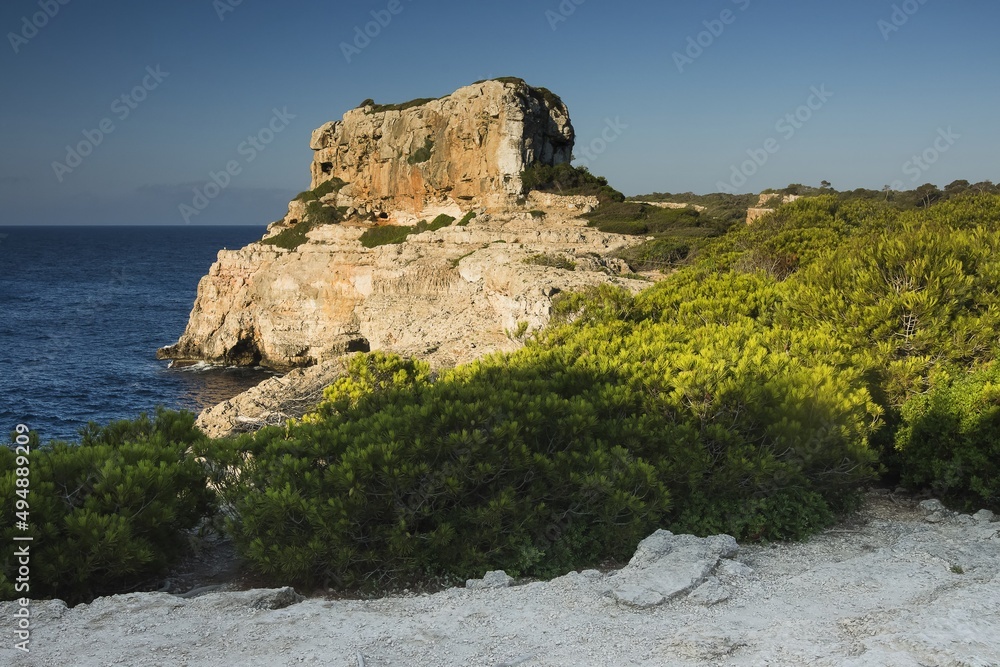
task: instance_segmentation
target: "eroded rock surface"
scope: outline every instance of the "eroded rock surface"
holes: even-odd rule
[[[520,343],[513,334],[534,331],[549,322],[552,298],[560,293],[612,281],[635,291],[649,284],[625,277],[628,265],[609,256],[639,239],[591,230],[569,210],[553,209],[541,220],[526,211],[478,216],[469,224],[411,235],[405,243],[366,248],[358,242],[364,227],[326,224],[309,233],[310,241],[291,251],[255,243],[236,251],[223,251],[199,286],[197,299],[186,329],[178,344],[161,350],[161,358],[240,365],[263,365],[279,369],[315,365],[355,351],[381,350],[420,357],[439,367],[466,362],[490,352],[516,349]],[[574,270],[537,264],[538,256],[564,259],[575,264]]]

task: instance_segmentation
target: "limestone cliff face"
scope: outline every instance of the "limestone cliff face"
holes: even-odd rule
[[[410,236],[405,243],[365,249],[358,240],[365,227],[327,224],[309,232],[310,241],[291,251],[255,243],[238,251],[223,251],[199,286],[197,299],[186,330],[177,345],[160,350],[160,358],[242,365],[263,365],[280,369],[321,363],[352,351],[383,350],[421,357],[440,367],[465,362],[492,351],[516,349],[520,344],[516,334],[520,328],[537,329],[548,323],[552,297],[561,292],[612,281],[634,289],[649,284],[623,277],[629,267],[608,255],[634,242],[635,238],[602,233],[584,226],[571,209],[552,208],[542,221],[526,211],[480,215],[466,227],[454,226]],[[562,259],[563,269],[546,265]],[[526,205],[542,206],[533,199]]]
[[[575,134],[565,104],[549,91],[531,87],[519,80],[492,80],[464,87],[445,97],[420,104],[410,103],[393,107],[377,107],[370,103],[346,113],[341,121],[327,123],[313,133],[311,147],[316,153],[311,167],[313,188],[335,177],[350,184],[340,194],[339,204],[374,211],[400,221],[425,217],[425,211],[454,210],[483,207],[489,210],[505,208],[522,195],[521,172],[535,162],[552,165],[571,161]]]
[[[315,201],[292,201],[286,218],[270,227],[266,240],[282,234],[298,234],[307,240],[291,249],[260,241],[236,251],[223,251],[200,284],[188,325],[177,344],[159,350],[159,358],[285,369],[325,364],[353,351],[382,350],[421,357],[440,367],[465,362],[489,352],[517,348],[524,334],[547,324],[554,295],[613,280],[633,290],[647,284],[627,277],[628,266],[611,255],[639,239],[597,232],[576,216],[597,206],[597,199],[533,193],[524,200],[520,172],[531,163],[556,164],[570,160],[574,135],[566,108],[555,95],[509,80],[481,82],[441,99],[399,109],[379,110],[371,105],[348,112],[340,122],[325,125],[314,134],[313,188],[337,177],[348,185]],[[442,213],[478,212],[469,223],[410,235],[404,243],[367,248],[360,237],[376,225],[410,223]],[[331,207],[341,208],[341,223],[330,224]]]

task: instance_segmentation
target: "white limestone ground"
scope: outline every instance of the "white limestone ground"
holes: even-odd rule
[[[805,543],[736,548],[730,537],[699,539],[658,532],[643,542],[629,566],[616,573],[582,572],[551,581],[512,585],[502,574],[437,594],[364,601],[304,599],[289,590],[212,593],[190,599],[163,594],[136,594],[105,598],[69,610],[59,602],[34,603],[32,651],[28,657],[13,650],[12,604],[1,605],[0,664],[57,667],[252,666],[311,665],[364,667],[433,666],[777,665],[927,667],[1000,665],[1000,526],[989,513],[955,516],[931,502],[916,504],[884,494],[871,496],[866,509],[856,518]]]

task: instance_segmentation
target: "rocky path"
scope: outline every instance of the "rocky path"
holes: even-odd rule
[[[660,532],[643,542],[629,566],[616,573],[585,571],[551,581],[512,585],[503,574],[435,594],[365,601],[302,599],[290,590],[211,593],[189,599],[163,594],[137,594],[105,598],[69,610],[58,601],[33,604],[32,652],[26,656],[13,650],[12,604],[0,605],[4,620],[0,665],[91,667],[110,665],[193,667],[311,665],[365,667],[429,666],[726,665],[977,666],[1000,665],[1000,526],[989,513],[953,516],[929,501],[922,506],[884,494],[871,496],[865,510],[851,521],[801,544],[738,547],[727,537],[700,539]]]

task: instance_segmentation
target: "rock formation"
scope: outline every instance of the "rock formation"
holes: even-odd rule
[[[522,192],[521,173],[529,164],[558,164],[570,160],[574,135],[565,106],[552,94],[515,80],[481,82],[441,99],[420,104],[381,108],[368,104],[347,113],[342,121],[326,124],[312,135],[316,156],[312,166],[314,192],[291,203],[286,218],[270,226],[265,238],[240,250],[224,250],[201,282],[187,328],[176,345],[159,350],[158,357],[183,362],[205,361],[230,365],[261,365],[280,370],[317,366],[315,370],[217,407],[202,426],[217,435],[288,415],[269,393],[290,393],[301,403],[340,371],[334,361],[349,352],[381,350],[419,357],[438,367],[466,362],[490,352],[516,349],[526,334],[547,324],[554,295],[612,281],[635,291],[648,284],[628,276],[629,268],[613,253],[642,239],[601,233],[577,217],[597,206],[597,198]],[[367,231],[386,225],[411,225],[418,218],[430,221],[443,212],[462,220],[409,235],[404,242],[367,247],[360,241]],[[273,243],[287,234],[302,234],[298,244]]]
[[[344,115],[341,121],[326,123],[312,134],[311,148],[316,152],[311,168],[313,189],[336,177],[349,184],[340,194],[338,204],[404,221],[479,207],[490,209],[507,208],[522,195],[521,173],[528,165],[568,163],[572,158],[574,135],[567,108],[559,98],[543,88],[533,88],[516,79],[486,81],[462,88],[443,98],[379,107],[370,101]]]
[[[746,224],[750,225],[766,215],[777,210],[773,207],[793,202],[801,197],[797,195],[782,195],[778,193],[761,193],[756,207],[748,209]]]

